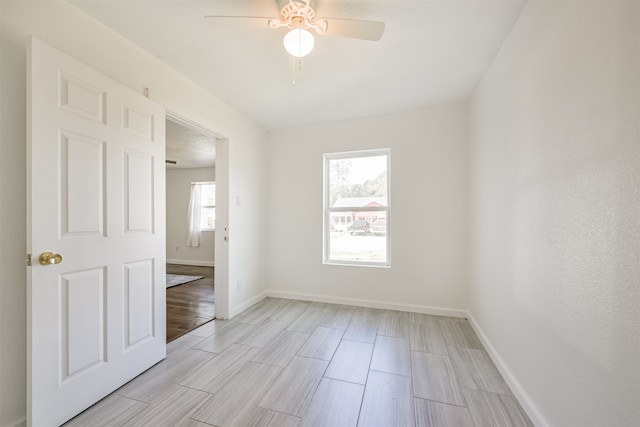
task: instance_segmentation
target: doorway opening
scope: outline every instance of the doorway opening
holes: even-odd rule
[[[171,117],[166,120],[166,264],[167,282],[166,297],[167,343],[191,331],[215,318],[215,285],[214,280],[215,258],[215,219],[216,145],[218,138],[202,129]]]

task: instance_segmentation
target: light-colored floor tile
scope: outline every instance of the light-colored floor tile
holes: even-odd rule
[[[345,381],[361,384],[365,384],[373,351],[373,344],[363,343],[354,341],[342,340],[339,345],[334,356],[331,361],[324,377]]]
[[[180,381],[180,385],[210,393],[217,393],[223,386],[237,375],[259,351],[257,348],[234,344],[227,349],[205,364],[201,365],[198,369],[192,371]]]
[[[302,427],[300,423],[300,418],[276,412],[258,407],[254,407],[247,410],[237,421],[236,426],[239,427]]]
[[[343,339],[368,343],[374,343],[376,337],[380,316],[380,312],[375,312],[365,315],[357,314],[361,311],[357,311],[352,318],[348,326]]]
[[[411,350],[436,354],[447,355],[447,347],[445,343],[439,327],[435,327],[435,321],[433,326],[429,326],[419,323],[410,323],[410,338]]]
[[[188,419],[194,412],[199,407],[212,397],[210,394],[184,387],[174,386],[173,390],[168,390],[165,394],[164,398],[160,400],[155,404],[149,406],[123,425],[132,427],[145,426],[168,426],[177,425],[184,420]]]
[[[296,319],[303,313],[309,309],[310,303],[303,301],[292,300],[288,300],[283,304],[272,314],[270,318],[276,320],[281,320],[289,322],[292,322]]]
[[[180,354],[189,350],[196,345],[202,341],[203,341],[203,337],[194,336],[187,334],[174,340],[167,344],[167,357],[171,357],[175,355],[179,357]]]
[[[445,342],[448,346],[462,347],[478,349],[483,349],[483,347],[475,332],[469,322],[465,319],[461,318],[443,317],[439,317],[438,319]]]
[[[282,370],[279,367],[250,362],[237,375],[232,382],[228,383],[194,414],[190,418],[221,427],[239,425],[238,421],[252,409],[261,398]]]
[[[375,344],[370,369],[377,371],[406,376],[411,376],[411,368],[410,349],[408,340],[404,338],[398,338],[378,335]]]
[[[405,376],[401,376],[374,371],[370,371],[366,386],[361,410],[357,427],[410,427],[414,425],[413,399],[411,388],[411,379]]]
[[[465,406],[465,401],[463,395],[448,357],[439,355],[419,352],[411,352],[412,371],[413,388],[415,397],[443,402],[461,406]]]
[[[354,315],[363,316],[368,316],[377,317],[385,310],[376,308],[355,306],[351,308],[354,310]]]
[[[247,345],[261,348],[265,346],[287,326],[287,322],[278,320],[273,320],[267,319],[263,323],[259,324],[257,328],[238,341],[239,344]]]
[[[297,318],[286,328],[287,330],[305,333],[312,333],[316,328],[324,319],[327,314],[323,311],[313,310],[309,309],[303,313]]]
[[[416,418],[416,427],[474,427],[475,425],[469,412],[468,408],[449,404],[415,398],[414,403]]]
[[[381,313],[378,331],[378,335],[397,337],[402,338],[409,338],[409,314],[405,312],[393,311],[385,311]]]
[[[188,335],[206,338],[221,330],[223,328],[233,323],[228,320],[215,319],[210,321],[188,333]]]
[[[148,405],[144,403],[115,394],[111,394],[71,420],[64,424],[65,427],[84,427],[89,425],[99,427],[108,427],[116,425],[122,425],[148,407]]]
[[[197,369],[216,357],[214,354],[191,349],[180,353],[180,357],[174,356],[167,358],[120,388],[115,392],[119,395],[147,403],[155,403],[159,395],[162,395],[164,391],[172,387],[189,372]]]
[[[312,397],[328,365],[328,361],[296,356],[292,360],[265,395],[257,406],[295,416],[301,416]]]
[[[313,310],[327,312],[334,312],[341,306],[337,305],[328,303],[318,302],[311,302],[310,305],[310,309]]]
[[[285,367],[295,355],[309,337],[309,334],[284,330],[266,346],[257,353],[252,360],[253,361],[276,366]]]
[[[363,396],[364,386],[347,382],[324,378],[321,382],[302,418],[302,425],[318,427],[356,427],[358,416]]]
[[[410,312],[408,315],[409,315],[409,322],[413,323],[417,323],[421,324],[426,325],[429,317],[437,317],[432,315],[421,313]]]
[[[530,421],[510,392],[466,319],[319,303],[267,298],[231,321],[215,321],[168,344],[166,359],[125,385],[74,420],[72,425],[147,425],[193,427],[218,426],[214,423],[192,418],[199,409],[206,406],[223,426],[230,424],[243,427],[304,427],[315,424],[338,425],[342,423],[353,425],[354,406],[348,402],[357,401],[357,389],[365,386],[359,418],[359,426],[469,425],[469,416],[479,426],[531,426]]]
[[[467,388],[487,391],[500,394],[508,395],[512,394],[507,384],[503,379],[487,353],[483,350],[458,347],[449,347],[449,353],[452,364],[460,385]]]
[[[297,353],[300,356],[308,357],[325,360],[331,360],[335,351],[341,340],[344,330],[324,327],[319,326],[311,335],[307,341]]]
[[[260,324],[277,312],[281,306],[285,304],[286,300],[271,298],[266,298],[232,319],[233,322],[237,322],[251,324]]]
[[[178,427],[211,427],[211,425],[209,424],[194,420],[190,418],[186,418],[179,422],[180,423],[175,426]]]
[[[490,427],[532,427],[533,425],[517,401],[511,396],[507,396],[464,388],[463,393],[469,408],[472,418],[477,426]]]
[[[321,321],[320,326],[343,329],[343,330],[347,328],[354,313],[354,310],[350,308],[339,308],[327,316]]]
[[[234,322],[194,346],[195,349],[216,353],[220,353],[241,339],[246,335],[256,329],[257,326],[253,324],[238,323]]]

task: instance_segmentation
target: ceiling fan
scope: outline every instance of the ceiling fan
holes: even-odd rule
[[[312,51],[315,43],[313,36],[309,30],[313,29],[317,34],[366,40],[376,41],[380,39],[385,29],[385,22],[347,19],[325,18],[318,18],[316,14],[317,0],[276,0],[279,11],[278,18],[242,16],[219,16],[209,15],[204,17],[208,19],[239,19],[257,21],[261,21],[265,28],[277,29],[276,28],[288,27],[290,31],[284,37],[283,44],[288,53],[295,57],[304,57]]]

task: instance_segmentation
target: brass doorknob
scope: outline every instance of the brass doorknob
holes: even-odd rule
[[[39,260],[42,265],[45,265],[58,264],[62,262],[63,258],[60,254],[56,254],[52,252],[45,252],[40,255]]]

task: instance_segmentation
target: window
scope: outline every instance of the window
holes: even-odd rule
[[[192,182],[190,193],[188,213],[188,222],[187,245],[193,247],[199,247],[200,241],[201,231],[213,231],[215,228],[215,182]]]
[[[325,154],[324,159],[324,262],[330,264],[340,264],[382,266],[389,266],[389,214],[390,210],[389,181],[390,149],[380,150]]]
[[[201,182],[201,192],[201,200],[200,209],[201,207],[200,226],[200,230],[215,230],[215,182]]]

